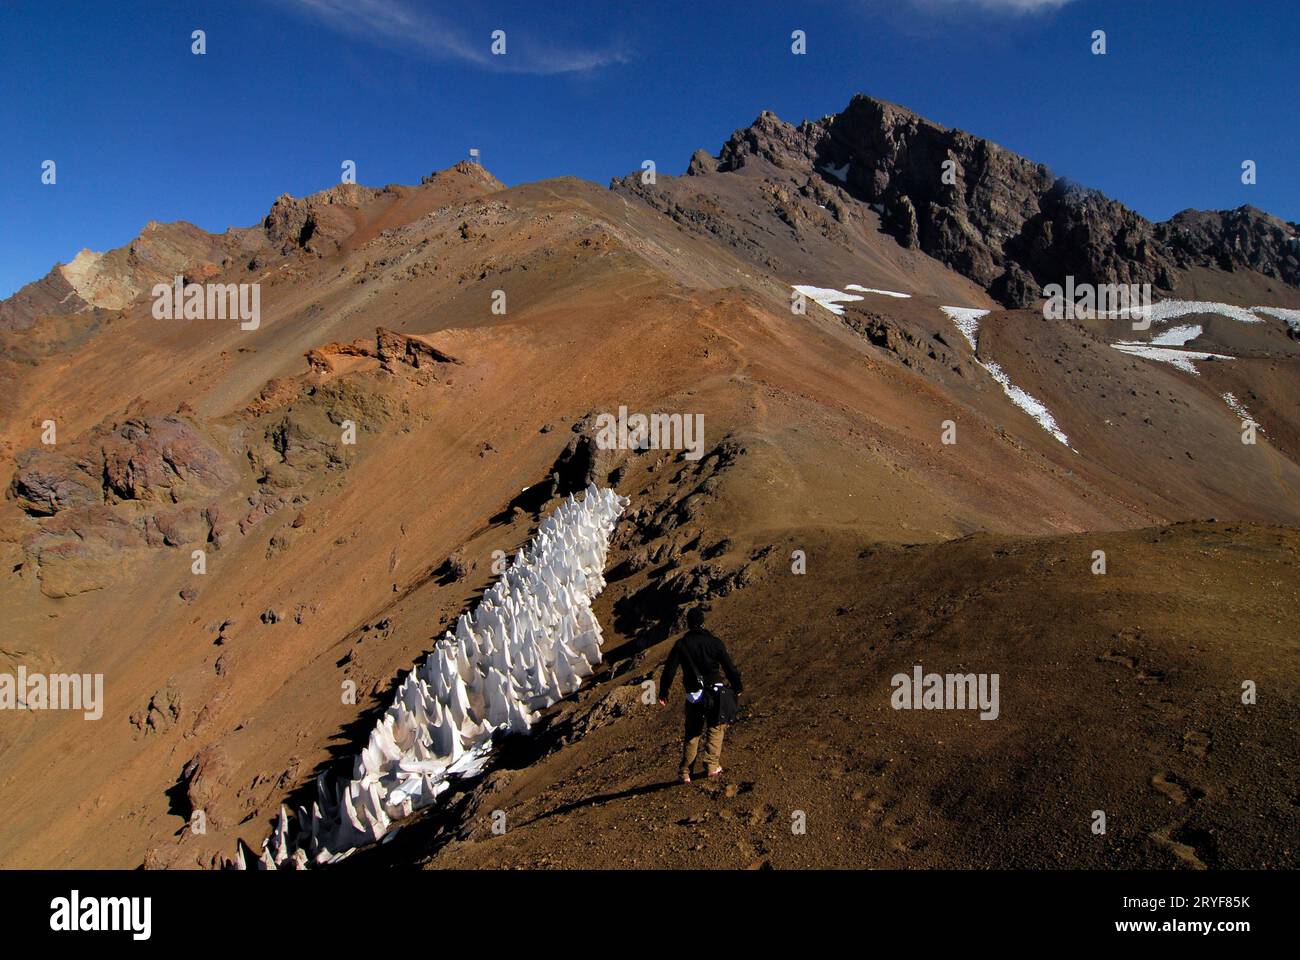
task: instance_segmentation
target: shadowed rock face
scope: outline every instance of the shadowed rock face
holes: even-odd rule
[[[1194,266],[1250,270],[1300,286],[1300,248],[1291,240],[1298,228],[1250,207],[1221,212],[1185,211],[1166,223],[1154,224],[1098,192],[1068,183],[1045,167],[963,131],[944,128],[895,105],[859,95],[839,114],[795,127],[766,111],[750,126],[732,134],[713,163],[697,153],[687,173],[735,172],[757,157],[785,170],[806,170],[839,182],[858,200],[883,208],[882,224],[902,245],[919,249],[981,285],[1008,306],[1025,306],[1037,299],[1042,286],[1073,275],[1079,283],[1149,283],[1166,290],[1173,288],[1177,270]],[[956,183],[943,183],[944,163],[953,161]]]
[[[1156,236],[1172,253],[1178,266],[1211,265],[1231,271],[1245,267],[1293,285],[1300,285],[1300,242],[1296,238],[1298,227],[1248,205],[1229,211],[1207,211],[1187,210],[1156,226]]]
[[[827,130],[819,145],[822,166],[850,164],[845,176],[851,189],[861,190],[868,202],[883,205],[885,226],[905,245],[916,247],[988,288],[1006,271],[1003,247],[1040,208],[1036,199],[1052,187],[1051,171],[985,141],[959,131],[948,130],[891,105],[859,96],[841,115],[821,121]],[[955,161],[956,184],[945,184],[941,175],[945,161]]]
[[[57,266],[40,280],[27,284],[12,296],[0,303],[0,330],[21,330],[31,326],[37,316],[86,309],[90,306],[78,296],[72,286]]]
[[[1098,192],[1057,180],[1047,193],[1038,198],[1040,212],[1023,224],[1019,235],[1004,246],[1008,268],[1020,266],[1041,283],[1057,282],[1070,275],[1096,283],[1152,284],[1167,291],[1174,286],[1173,264],[1169,254],[1154,237],[1153,226],[1134,212]],[[1009,290],[1000,288],[992,291],[1011,306],[1028,305],[1033,298],[1008,297]]]

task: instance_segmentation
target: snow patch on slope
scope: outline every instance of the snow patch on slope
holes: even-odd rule
[[[942,306],[941,310],[951,319],[968,342],[972,349],[976,350],[979,324],[979,320],[991,311],[983,309],[946,306]]]
[[[1151,324],[1161,324],[1192,314],[1220,315],[1243,323],[1256,324],[1265,323],[1268,317],[1282,320],[1295,334],[1300,334],[1300,310],[1284,308],[1257,306],[1248,308],[1211,301],[1167,300],[1146,307],[1143,315],[1150,319]],[[1118,341],[1110,346],[1127,354],[1169,364],[1192,375],[1199,375],[1194,362],[1232,360],[1231,356],[1220,354],[1171,348],[1184,346],[1204,333],[1202,326],[1189,324],[1174,327],[1153,337],[1148,341]]]
[[[846,162],[838,168],[828,164],[819,169],[841,182],[846,182],[850,164]]]
[[[1233,393],[1229,392],[1222,395],[1222,398],[1230,409],[1244,422],[1254,423],[1260,432],[1264,432],[1257,422],[1242,403],[1237,399]]]
[[[1159,362],[1167,363],[1190,374],[1200,376],[1192,362],[1234,359],[1226,355],[1156,346],[1149,343],[1137,341],[1120,341],[1110,345],[1115,349],[1127,354]]]
[[[1047,406],[1013,383],[997,362],[981,360],[977,355],[976,362],[987,371],[1002,388],[1007,397],[1017,406],[1039,423],[1041,427],[1064,445],[1069,446],[1068,436],[1062,431]],[[950,318],[970,345],[973,351],[977,349],[979,320],[991,311],[983,309],[947,306],[942,306],[941,310]]]
[[[1034,419],[1049,433],[1064,445],[1069,446],[1068,438],[1059,427],[1046,405],[1011,382],[1004,370],[995,362],[978,361],[1001,386],[1009,399]]]
[[[1201,301],[1167,300],[1155,303],[1144,309],[1142,317],[1149,317],[1152,323],[1159,324],[1191,314],[1218,314],[1245,323],[1255,324],[1265,322],[1246,308],[1217,302]]]
[[[1152,338],[1148,343],[1158,346],[1184,346],[1201,335],[1203,328],[1197,325],[1182,325],[1170,329]]]
[[[868,293],[882,295],[897,298],[911,298],[911,294],[894,291],[872,288],[868,288],[855,284],[848,284],[845,289],[864,293]]]
[[[873,294],[899,298],[910,298],[911,294],[894,291],[865,287],[857,284],[847,284],[846,291],[855,291],[851,293],[832,288],[824,288],[815,286],[795,284],[792,288],[838,316],[843,316],[844,312],[843,303],[855,302],[864,300],[863,294]]]
[[[1252,312],[1261,313],[1284,321],[1293,332],[1300,335],[1300,310],[1274,307],[1252,307]]]
[[[1257,324],[1266,322],[1265,317],[1281,319],[1292,329],[1300,333],[1300,310],[1285,308],[1260,306],[1244,307],[1208,301],[1164,300],[1147,307],[1144,316],[1149,316],[1153,324],[1163,323],[1192,314],[1208,314],[1219,315],[1245,323]]]
[[[864,297],[854,294],[845,293],[836,289],[804,285],[792,285],[794,290],[813,300],[831,312],[842,317],[845,309],[839,304],[847,302],[862,301]]]

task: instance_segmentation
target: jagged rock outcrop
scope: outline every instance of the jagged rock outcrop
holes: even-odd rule
[[[602,447],[597,441],[596,413],[589,413],[571,426],[572,436],[556,460],[551,470],[552,488],[549,495],[561,496],[583,489],[592,484],[602,485],[611,482],[616,470],[628,459],[628,450]]]
[[[137,736],[165,732],[180,719],[182,712],[182,696],[170,680],[166,685],[155,692],[144,709],[132,714],[128,719],[130,724],[137,729]]]
[[[349,343],[333,342],[316,347],[307,352],[306,357],[310,369],[317,373],[331,373],[335,368],[334,359],[340,357],[375,357],[376,349],[372,343],[363,338]]]
[[[385,369],[392,371],[395,364],[404,364],[416,369],[426,369],[438,364],[460,364],[459,360],[435,346],[428,338],[402,334],[381,327],[376,330],[377,348],[376,355]]]
[[[239,475],[210,439],[185,417],[173,416],[129,419],[119,424],[101,426],[80,439],[53,449],[35,448],[19,455],[8,493],[39,524],[22,539],[24,554],[40,580],[42,592],[51,597],[71,596],[108,586],[128,568],[132,551],[144,548],[174,547],[207,541],[213,534],[211,499],[222,496]]]
[[[299,250],[323,254],[332,253],[356,229],[356,221],[348,212],[381,194],[384,190],[344,183],[300,199],[285,193],[277,198],[263,221],[263,228],[272,247],[286,255]]]
[[[215,800],[225,791],[230,773],[230,762],[225,750],[218,744],[211,744],[201,749],[183,765],[178,783],[183,789],[188,806],[187,817],[197,811],[203,811],[206,817]]]
[[[95,505],[103,502],[103,471],[102,456],[96,451],[87,451],[77,454],[41,449],[35,449],[19,456],[16,471],[11,481],[10,492],[28,513],[38,515],[51,515],[71,507]]]
[[[1100,193],[1058,180],[1039,200],[1039,212],[1023,224],[1019,235],[1005,245],[1006,265],[1016,264],[1043,284],[1072,274],[1080,282],[1133,284],[1148,283],[1167,291],[1175,283],[1173,259],[1155,237],[1153,225],[1120,203],[1110,200]],[[1022,306],[1033,301],[1028,299],[1008,305]],[[1041,294],[1035,289],[1034,300]]]
[[[160,500],[176,502],[183,498],[216,493],[235,480],[236,475],[217,449],[188,421],[176,416],[129,420],[110,433],[102,442],[104,488],[107,500]]]
[[[1230,211],[1207,211],[1187,210],[1156,226],[1156,237],[1171,250],[1178,265],[1214,265],[1229,272],[1244,267],[1296,286],[1300,272],[1300,224],[1287,222],[1247,205]]]
[[[156,418],[133,418],[109,428],[94,431],[84,439],[56,450],[36,449],[20,454],[9,490],[29,514],[52,515],[66,508],[129,500],[177,502],[188,497],[199,497],[218,491],[235,480],[235,473],[216,448],[191,422],[176,415]]]
[[[692,177],[734,173],[757,161],[838,185],[854,199],[880,210],[883,227],[904,247],[916,248],[978,283],[1008,306],[1025,306],[1040,298],[1042,287],[1071,275],[1080,283],[1149,283],[1162,290],[1172,289],[1179,270],[1198,265],[1226,270],[1249,269],[1300,287],[1300,245],[1294,240],[1299,228],[1249,207],[1223,212],[1187,211],[1156,225],[1099,192],[1069,183],[1046,168],[984,139],[933,123],[897,105],[859,95],[839,114],[794,126],[767,111],[724,143],[715,161],[696,152],[686,173]],[[631,178],[619,184],[651,199]]]
[[[817,125],[805,123],[796,128],[769,111],[763,111],[750,127],[735,131],[719,152],[715,166],[716,172],[732,172],[744,166],[750,157],[760,157],[778,167],[800,169],[818,157],[818,144],[824,134]],[[698,166],[708,168],[702,162]]]

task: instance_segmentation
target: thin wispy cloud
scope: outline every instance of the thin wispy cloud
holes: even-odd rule
[[[1026,14],[1044,12],[1061,8],[1075,0],[911,0],[915,6],[938,10],[945,9],[980,9],[997,12]]]
[[[494,56],[490,51],[490,30],[479,37],[443,16],[401,0],[273,0],[341,34],[378,45],[404,50],[438,60],[462,63],[497,72],[548,75],[585,72],[611,65],[628,62],[628,55],[620,44],[611,44],[602,48],[571,47],[540,41],[534,36],[507,30],[507,54]]]

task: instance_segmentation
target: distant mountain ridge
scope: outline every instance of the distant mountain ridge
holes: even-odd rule
[[[0,331],[26,330],[41,316],[124,309],[159,282],[170,282],[178,274],[215,274],[234,266],[245,266],[250,273],[272,261],[300,252],[332,254],[353,231],[356,223],[349,212],[386,195],[400,196],[414,191],[471,188],[499,189],[502,185],[480,165],[464,162],[424,178],[419,186],[368,187],[342,183],[299,199],[285,193],[277,198],[260,224],[213,234],[183,220],[166,224],[151,220],[130,244],[102,253],[84,250],[70,263],[56,265],[45,277],[30,283],[0,303]]]
[[[1300,289],[1300,226],[1248,205],[1225,211],[1184,210],[1165,222],[1152,222],[1097,190],[1070,183],[1044,166],[979,137],[934,123],[896,104],[859,94],[840,113],[794,125],[765,110],[750,126],[734,131],[714,157],[701,149],[690,160],[688,176],[735,173],[760,160],[787,171],[799,170],[839,186],[861,203],[879,211],[882,228],[902,246],[925,254],[975,282],[1006,307],[1026,307],[1040,298],[1042,288],[1070,276],[1087,283],[1149,283],[1166,293],[1176,288],[1180,272],[1197,266],[1225,272],[1249,271]],[[419,190],[441,179],[478,180],[493,190],[502,185],[479,165],[464,162],[423,180],[420,187],[337,185],[304,198],[280,195],[260,225],[211,234],[189,223],[150,223],[130,245],[101,254],[86,251],[0,302],[0,331],[27,329],[40,315],[123,309],[153,285],[205,263],[224,269],[242,257],[255,264],[296,251],[333,252],[352,229],[348,211],[387,193]],[[656,192],[633,175],[612,184],[652,201]],[[943,162],[955,162],[956,183],[943,183]]]
[[[945,128],[895,104],[857,94],[843,112],[795,126],[766,111],[724,143],[716,159],[699,150],[691,161],[688,174],[732,173],[759,158],[779,168],[807,168],[838,184],[863,203],[881,207],[882,225],[902,246],[918,249],[978,283],[1007,307],[1027,307],[1040,296],[1042,287],[1072,274],[1081,283],[1150,283],[1166,292],[1176,285],[1178,271],[1198,266],[1227,271],[1249,270],[1300,287],[1300,227],[1246,205],[1231,211],[1187,211],[1155,224],[1098,191],[1072,184],[1044,166],[961,130]],[[955,184],[942,181],[943,163],[955,161]]]

